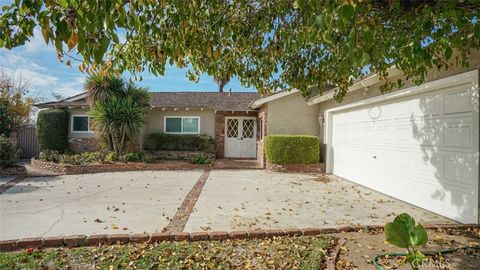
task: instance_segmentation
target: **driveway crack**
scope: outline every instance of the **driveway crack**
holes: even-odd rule
[[[46,232],[41,235],[44,236],[52,230],[64,217],[64,209],[62,209],[60,215],[59,219],[58,219],[50,226]]]

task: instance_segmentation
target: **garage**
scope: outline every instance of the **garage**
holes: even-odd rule
[[[356,103],[345,105],[326,111],[327,171],[339,176],[462,223],[478,223],[479,197],[479,114],[478,91],[478,70],[469,72],[409,88],[396,91],[389,94],[360,101]]]

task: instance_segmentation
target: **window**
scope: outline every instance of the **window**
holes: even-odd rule
[[[72,120],[71,118],[72,126],[71,131],[74,132],[78,132],[89,133],[93,131],[93,128],[92,123],[93,123],[92,119],[93,118],[86,115],[72,115]]]
[[[166,116],[165,119],[164,123],[165,129],[165,133],[176,134],[199,134],[200,132],[200,117],[186,117]]]

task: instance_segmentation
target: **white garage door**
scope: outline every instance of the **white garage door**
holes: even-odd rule
[[[478,117],[478,94],[475,83],[469,82],[400,99],[392,99],[388,102],[378,103],[345,111],[339,111],[332,114],[331,119],[332,126],[330,159],[333,163],[331,169],[334,174],[463,223],[478,223],[478,139],[479,122]]]

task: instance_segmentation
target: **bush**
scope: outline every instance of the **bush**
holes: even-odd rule
[[[266,157],[268,162],[276,164],[304,164],[319,163],[319,140],[317,136],[297,135],[270,135],[266,137],[265,145]]]
[[[210,164],[212,161],[207,157],[201,156],[199,156],[191,163],[196,164]]]
[[[16,164],[19,160],[20,155],[20,151],[17,147],[14,141],[2,134],[1,136],[0,134],[0,167],[11,167],[16,165]]]
[[[49,150],[63,152],[68,148],[68,134],[69,114],[65,110],[55,109],[50,109],[46,110],[43,110],[39,112],[37,120],[37,136],[39,145],[41,150]]]
[[[213,151],[215,147],[215,143],[214,139],[210,136],[204,134],[200,135],[183,135],[173,134],[157,133],[149,134],[146,144],[147,149],[152,150],[160,150],[183,151]]]
[[[57,151],[46,150],[41,152],[39,156],[40,160],[44,161],[74,165],[82,165],[94,163],[103,163],[124,162],[122,163],[131,162],[141,162],[150,163],[154,161],[155,157],[151,153],[141,152],[131,152],[120,155],[118,155],[114,152],[109,151],[87,152],[75,154],[62,154]]]

